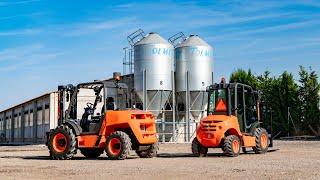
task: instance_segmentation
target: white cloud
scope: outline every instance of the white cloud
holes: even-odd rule
[[[42,12],[33,12],[35,13],[21,14],[17,14],[9,16],[4,16],[0,17],[0,21],[9,20],[10,20],[21,17],[35,18],[36,17],[45,14]]]
[[[136,3],[128,3],[124,4],[116,5],[115,8],[120,9],[125,9],[130,8],[136,5]]]
[[[0,51],[0,61],[12,61],[18,60],[29,54],[31,54],[38,51],[42,49],[44,47],[40,44],[30,44],[32,45],[22,46],[11,48],[5,49]]]
[[[234,40],[238,39],[245,40],[243,39],[248,39],[251,35],[256,34],[275,33],[283,31],[288,31],[306,28],[319,25],[320,21],[317,19],[313,20],[311,20],[295,22],[291,23],[276,25],[272,25],[265,27],[258,28],[252,29],[243,29],[242,27],[238,28],[226,29],[227,30],[223,33],[218,35],[212,36],[207,38],[207,40],[212,41],[217,41],[229,39],[233,39]],[[275,38],[271,36],[267,39],[273,38]],[[267,36],[264,36],[260,38],[263,38]]]
[[[283,17],[287,17],[286,18],[294,16],[294,14],[292,13],[271,13],[273,14],[268,13],[270,14],[256,15],[249,15],[241,16],[229,15],[225,14],[224,16],[216,17],[211,17],[207,19],[203,20],[195,19],[190,19],[190,20],[187,24],[188,27],[195,27],[214,26],[234,25],[236,24],[245,23],[251,22],[250,23],[259,21],[277,18]]]
[[[34,35],[39,33],[43,30],[39,29],[22,29],[18,30],[4,31],[0,31],[0,36],[9,36],[24,35]]]
[[[50,33],[68,36],[76,36],[93,33],[100,32],[98,31],[110,30],[123,27],[123,29],[129,25],[131,25],[137,21],[138,20],[134,17],[129,17],[131,18],[126,18],[109,20],[105,21],[87,22],[76,23],[64,25],[60,24],[49,25],[46,27],[40,28],[18,29],[16,30],[0,31],[0,37],[3,36],[21,36],[34,35],[38,35],[42,33]]]
[[[129,25],[136,21],[136,18],[132,17],[128,18],[118,19],[113,20],[101,21],[95,22],[91,22],[77,23],[69,25],[64,25],[60,27],[59,28],[59,24],[57,28],[61,30],[64,29],[65,35],[68,36],[75,36],[87,34],[94,33],[101,31],[114,29],[128,26]]]
[[[7,49],[0,51],[0,62],[5,62],[0,68],[0,72],[3,71],[8,72],[16,70],[19,68],[24,68],[34,64],[53,59],[62,54],[62,53],[55,52],[51,52],[45,49],[43,45],[39,44],[32,44],[27,46],[23,46]]]
[[[12,1],[0,2],[0,6],[8,6],[13,5],[26,4],[36,2],[41,0],[25,0],[23,1]]]
[[[46,61],[53,59],[62,54],[63,53],[49,53],[41,52],[41,53],[30,55],[22,57],[21,56],[21,61],[13,63],[10,63],[12,64],[6,66],[0,67],[0,71],[9,72],[14,71],[20,68],[25,68],[41,62]]]
[[[316,25],[320,24],[320,21],[318,20],[311,20],[309,21],[304,21],[291,23],[278,25],[268,27],[252,30],[250,30],[239,32],[239,34],[245,34],[262,33],[270,32],[281,31],[293,29],[301,28],[303,27]]]

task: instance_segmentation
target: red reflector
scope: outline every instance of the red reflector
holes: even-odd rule
[[[219,99],[219,100],[216,106],[216,111],[227,111],[227,108],[225,102],[224,103],[223,99]]]

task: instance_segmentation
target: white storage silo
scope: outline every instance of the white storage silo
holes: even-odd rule
[[[174,68],[174,47],[166,40],[156,33],[150,33],[137,42],[133,45],[134,51],[134,87],[139,97],[143,101],[144,99],[144,109],[148,110],[153,112],[155,116],[158,116],[165,104],[168,100],[173,89],[172,84],[172,75]]]
[[[208,96],[205,88],[213,83],[213,77],[212,73],[213,69],[213,48],[198,36],[196,35],[192,35],[185,37],[183,33],[178,33],[170,38],[169,41],[175,45],[175,88],[178,116],[178,120],[185,126],[179,126],[178,131],[184,135],[184,139],[178,138],[178,141],[189,141],[194,135],[196,124],[206,113],[207,102]],[[179,39],[181,40],[177,43],[175,43]]]
[[[191,114],[196,121],[199,117],[200,113],[205,111],[207,104],[207,98],[206,87],[212,84],[213,79],[212,75],[213,67],[213,48],[207,43],[198,36],[196,35],[191,35],[176,45],[175,50],[175,63],[176,67],[175,72],[176,89],[178,108],[183,104],[184,111],[188,111],[189,108]],[[190,94],[186,94],[187,91]]]

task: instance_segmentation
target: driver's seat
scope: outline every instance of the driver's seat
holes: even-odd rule
[[[85,108],[84,109],[84,114],[82,116],[80,123],[80,125],[84,132],[88,132],[89,130],[90,121],[89,120],[89,116],[94,114],[94,108],[93,108],[89,106]]]

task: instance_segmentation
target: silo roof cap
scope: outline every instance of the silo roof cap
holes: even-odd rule
[[[152,44],[163,44],[172,46],[167,40],[161,37],[158,33],[152,32],[150,33],[135,44],[136,45]]]
[[[204,46],[208,47],[212,48],[211,47],[208,43],[203,40],[197,35],[189,35],[189,37],[187,38],[175,47],[179,48],[178,47],[194,46]]]

